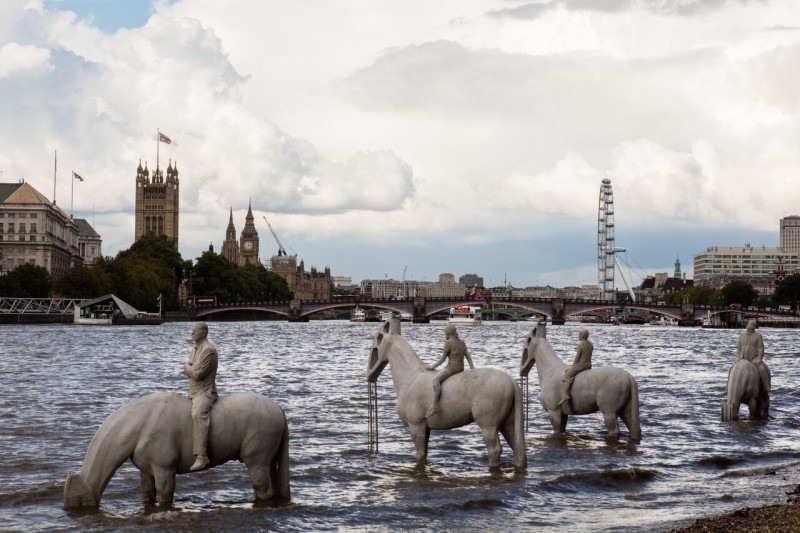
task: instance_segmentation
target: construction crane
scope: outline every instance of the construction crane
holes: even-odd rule
[[[279,247],[278,256],[288,256],[287,252],[282,244],[275,231],[272,227],[264,215],[263,217],[275,240]]]

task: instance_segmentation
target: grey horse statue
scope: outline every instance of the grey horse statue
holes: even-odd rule
[[[613,367],[594,368],[580,372],[575,378],[571,391],[571,401],[559,406],[562,388],[561,381],[567,366],[555,353],[546,336],[545,323],[539,322],[532,330],[526,340],[521,358],[520,375],[526,377],[535,363],[540,385],[540,402],[548,415],[555,434],[565,433],[568,415],[583,415],[601,411],[607,428],[609,437],[616,438],[621,434],[617,418],[621,418],[628,429],[631,441],[639,441],[641,437],[639,414],[638,386],[634,378],[625,370]]]
[[[176,474],[188,473],[193,461],[192,442],[191,400],[184,396],[169,392],[159,392],[140,397],[111,414],[100,427],[89,445],[80,473],[69,472],[64,489],[64,507],[97,507],[105,489],[117,469],[128,459],[140,470],[142,494],[144,503],[155,503],[157,495],[160,505],[170,505],[173,501]],[[262,395],[253,393],[236,393],[219,398],[212,409],[208,443],[209,468],[236,459],[246,464],[257,500],[290,499],[289,477],[288,426],[284,412],[278,404]]]
[[[397,398],[397,412],[402,423],[410,429],[411,437],[416,449],[417,466],[423,466],[426,462],[430,431],[457,428],[475,422],[480,428],[488,452],[489,468],[499,468],[502,448],[498,432],[502,435],[513,451],[515,470],[524,470],[527,465],[521,391],[515,380],[508,374],[497,369],[482,368],[461,372],[450,377],[442,383],[440,409],[438,413],[426,418],[426,412],[433,399],[433,379],[436,372],[428,369],[400,332],[400,319],[395,317],[384,322],[374,339],[368,361],[367,381],[375,381],[385,367],[389,364]]]
[[[744,403],[749,407],[749,419],[765,419],[769,417],[770,398],[767,392],[762,389],[761,380],[756,365],[746,359],[738,359],[730,368],[728,378],[726,396],[726,401],[722,406],[722,421],[738,421],[740,404]],[[769,369],[762,362],[768,374]]]

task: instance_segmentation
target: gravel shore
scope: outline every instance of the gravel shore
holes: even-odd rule
[[[737,533],[787,533],[800,531],[800,503],[793,501],[792,503],[772,505],[762,507],[741,509],[722,516],[699,519],[687,527],[671,530],[675,533],[693,533],[714,532]]]

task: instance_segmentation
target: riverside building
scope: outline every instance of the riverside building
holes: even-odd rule
[[[86,220],[69,217],[54,203],[28,183],[0,183],[0,274],[5,274],[17,267],[27,263],[45,267],[53,279],[58,279],[73,267],[90,263],[101,256],[102,240]]]
[[[771,294],[774,290],[774,282],[778,272],[784,272],[790,274],[800,271],[800,254],[777,247],[753,247],[749,243],[742,247],[728,247],[714,246],[710,247],[704,252],[694,255],[694,283],[699,286],[721,287],[733,280],[739,280],[748,282],[762,294]]]

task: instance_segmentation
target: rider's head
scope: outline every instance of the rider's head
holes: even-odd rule
[[[449,324],[445,327],[444,332],[446,337],[455,336],[457,336],[456,328],[454,324]]]
[[[756,320],[750,320],[747,324],[746,329],[750,331],[754,331],[756,328],[757,324]]]
[[[589,332],[585,329],[580,329],[578,333],[578,336],[579,340],[584,340],[588,339]]]

